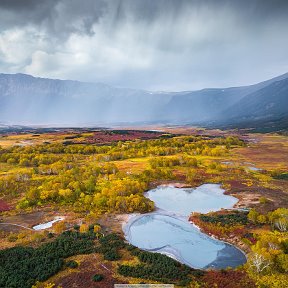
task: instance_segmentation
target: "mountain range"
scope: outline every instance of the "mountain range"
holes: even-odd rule
[[[213,127],[274,127],[285,130],[288,126],[288,73],[254,85],[228,88],[212,88],[195,91],[171,92],[157,92],[115,87],[100,83],[88,83],[76,81],[39,78],[24,74],[0,74],[0,123],[28,125],[69,125],[74,126],[79,125],[146,124],[158,124],[197,125]]]

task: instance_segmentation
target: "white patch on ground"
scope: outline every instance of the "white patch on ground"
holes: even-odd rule
[[[62,216],[58,216],[54,218],[55,219],[48,222],[42,223],[32,227],[33,229],[39,231],[37,230],[42,230],[46,229],[51,228],[54,223],[61,221],[65,219],[66,218]]]

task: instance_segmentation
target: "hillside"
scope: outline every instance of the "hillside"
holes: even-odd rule
[[[100,83],[87,83],[75,81],[38,78],[23,74],[0,74],[0,122],[15,124],[50,124],[67,125],[108,124],[145,123],[206,125],[213,126],[243,126],[255,123],[280,121],[283,125],[282,119],[288,117],[288,73],[254,85],[241,87],[204,89],[197,91],[169,92],[153,92],[124,88],[119,88]]]

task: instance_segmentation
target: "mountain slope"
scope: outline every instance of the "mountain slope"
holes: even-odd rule
[[[245,120],[257,120],[263,118],[275,118],[283,116],[287,114],[288,94],[288,79],[286,79],[274,82],[271,84],[242,98],[237,104],[232,106],[226,112],[226,117],[238,119],[238,121]]]
[[[192,124],[222,126],[232,125],[236,126],[241,123],[249,123],[285,119],[288,115],[288,73],[272,79],[250,86],[216,89],[205,89],[197,91],[171,92],[152,92],[141,90],[114,87],[99,83],[88,83],[66,80],[57,80],[38,78],[23,74],[0,74],[0,122],[18,124],[51,124],[82,125],[89,124],[138,123],[148,122],[153,123]]]
[[[134,121],[135,117],[139,121],[149,120],[158,102],[163,102],[163,97],[160,98],[145,91],[119,88],[112,87],[101,83],[85,83],[76,81],[62,80],[57,80],[38,78],[23,74],[16,74],[14,75],[0,74],[0,121],[4,122],[23,123],[67,123],[75,124],[91,122],[95,123],[98,122]]]
[[[285,85],[287,85],[288,73],[280,76],[254,85],[241,87],[236,87],[220,89],[205,89],[198,91],[188,92],[184,94],[179,93],[178,95],[174,95],[166,108],[166,113],[170,113],[170,119],[181,120],[187,122],[191,119],[192,115],[196,116],[195,122],[203,123],[209,121],[222,121],[226,119],[233,120],[231,119],[238,120],[232,116],[239,113],[238,117],[242,117],[240,111],[248,111],[246,106],[250,104],[246,104],[247,99],[255,99],[250,106],[251,107],[248,114],[253,115],[253,109],[259,106],[258,116],[260,117],[263,110],[263,116],[267,117],[267,110],[262,109],[261,103],[262,101],[261,96],[257,96],[258,91],[263,90],[263,94],[267,94],[265,101],[270,103],[269,100],[269,95],[274,96],[277,103],[277,97],[281,97],[281,103],[286,102],[287,106],[275,105],[275,114],[277,114],[277,110],[288,113],[288,100],[283,94],[288,93],[284,92],[280,95],[275,94],[280,88],[280,86],[272,85],[273,84],[283,80],[284,86],[280,89],[284,89]],[[268,92],[264,92],[270,87]],[[273,88],[275,92],[273,95]],[[286,111],[282,111],[283,108]]]

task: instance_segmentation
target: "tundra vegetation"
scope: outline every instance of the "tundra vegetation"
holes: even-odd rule
[[[6,143],[0,150],[0,193],[1,223],[18,215],[29,215],[41,211],[56,211],[64,215],[73,213],[73,219],[57,222],[47,231],[32,231],[27,229],[9,230],[9,226],[0,225],[0,234],[2,246],[0,252],[0,287],[53,287],[51,281],[56,283],[65,271],[81,271],[81,263],[75,260],[77,255],[100,255],[102,263],[112,263],[111,268],[113,276],[95,270],[88,280],[103,283],[112,277],[126,283],[171,283],[186,287],[288,287],[288,246],[287,171],[285,167],[252,171],[248,169],[235,151],[248,149],[246,142],[234,136],[200,136],[147,133],[142,137],[140,132],[135,133],[129,138],[127,132],[114,132],[112,134],[101,132],[105,139],[102,144],[96,134],[86,133],[57,134],[17,135],[8,135],[0,144]],[[247,263],[236,269],[227,269],[219,271],[203,271],[192,269],[166,256],[142,251],[126,243],[119,231],[114,231],[114,225],[102,225],[101,219],[106,215],[111,215],[138,212],[143,213],[151,211],[155,208],[153,202],[144,197],[144,192],[160,184],[178,182],[194,187],[204,183],[222,183],[227,193],[239,198],[244,210],[223,210],[207,214],[193,213],[190,219],[206,233],[238,246],[247,253]],[[24,141],[33,141],[32,145],[19,145]]]

